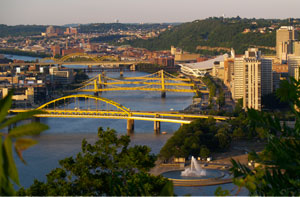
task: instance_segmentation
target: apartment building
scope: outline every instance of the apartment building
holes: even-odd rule
[[[232,80],[232,97],[235,99],[239,99],[243,98],[243,108],[253,108],[261,111],[261,97],[272,92],[273,91],[272,60],[268,59],[261,59],[261,52],[256,48],[251,48],[246,51],[244,57],[238,57],[234,58],[234,62]]]

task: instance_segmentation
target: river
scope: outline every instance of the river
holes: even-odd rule
[[[97,130],[99,127],[115,129],[119,135],[126,135],[126,120],[94,119],[45,118],[40,120],[51,128],[35,138],[39,143],[33,147],[25,151],[23,155],[28,165],[24,165],[15,155],[15,159],[19,173],[21,185],[26,188],[32,184],[34,179],[45,181],[47,176],[44,176],[59,165],[58,161],[67,157],[76,155],[81,149],[81,143],[83,138],[87,139],[91,144],[97,139]],[[141,91],[131,92],[124,91],[120,92],[105,92],[101,96],[110,99],[123,105],[124,106],[133,110],[148,111],[167,111],[172,108],[175,110],[182,110],[192,103],[193,94],[189,93],[171,93],[167,92],[166,98],[162,99],[159,92],[139,92]],[[143,121],[135,121],[134,133],[131,137],[131,145],[147,145],[152,149],[152,153],[157,154],[166,141],[180,126],[180,124],[168,123],[161,123],[161,131],[166,131],[167,135],[155,135],[153,129],[153,122]],[[207,187],[175,187],[175,194],[180,195],[188,194],[195,195],[213,195],[217,186],[211,186]],[[124,72],[124,77],[142,76],[148,74],[143,72]],[[12,55],[7,57],[13,59],[19,59],[27,61],[38,59],[29,57]],[[107,72],[107,76],[115,78],[119,77],[119,73],[115,72]],[[229,189],[234,188],[231,183],[222,186]],[[99,73],[89,73],[90,78]]]

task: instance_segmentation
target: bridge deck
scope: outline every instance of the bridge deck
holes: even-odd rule
[[[217,116],[213,116],[196,114],[186,114],[180,113],[176,111],[172,112],[166,112],[136,111],[130,111],[130,114],[122,111],[106,110],[86,110],[80,109],[76,110],[72,109],[57,109],[49,110],[42,110],[48,113],[46,114],[40,114],[35,116],[38,117],[73,118],[93,118],[116,119],[129,119],[149,121],[169,122],[187,124],[191,123],[191,119],[203,118],[207,118],[212,117],[217,120],[226,120],[230,117]],[[16,113],[20,112],[24,112],[33,109],[11,109],[10,112]]]

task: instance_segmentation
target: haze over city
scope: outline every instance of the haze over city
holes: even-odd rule
[[[294,0],[283,1],[277,0],[254,0],[250,1],[230,0],[212,0],[208,1],[200,0],[188,0],[184,1],[174,0],[154,0],[150,1],[132,0],[41,0],[0,0],[0,24],[16,25],[20,24],[61,25],[73,23],[112,23],[117,20],[121,23],[151,23],[174,22],[187,22],[199,19],[202,19],[213,16],[222,16],[223,14],[227,17],[234,17],[239,16],[243,18],[298,18],[299,14],[300,0]]]

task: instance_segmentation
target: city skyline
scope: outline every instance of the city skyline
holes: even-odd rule
[[[0,3],[0,24],[14,25],[23,24],[52,25],[61,25],[75,23],[79,23],[83,24],[90,23],[112,23],[118,21],[121,23],[158,23],[187,22],[199,19],[216,16],[234,17],[239,16],[242,18],[276,18],[280,19],[289,18],[300,18],[298,9],[300,6],[300,0],[290,0],[286,1],[272,0],[259,1],[259,0],[246,1],[242,3],[238,0],[226,0],[221,2],[217,0],[212,0],[208,2],[201,0],[188,0],[183,2],[176,0],[166,0],[162,1],[154,0],[150,1],[128,0],[100,0],[37,0],[2,0]]]

